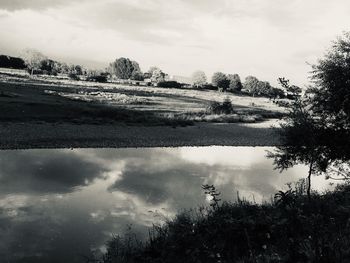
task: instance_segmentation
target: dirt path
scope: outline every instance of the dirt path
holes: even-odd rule
[[[45,148],[94,148],[109,147],[113,148],[130,147],[165,147],[188,146],[205,146],[216,145],[239,146],[271,146],[278,145],[279,141],[274,129],[270,128],[271,123],[251,124],[241,124],[237,123],[229,124],[223,124],[203,123],[192,126],[175,128],[169,127],[151,127],[129,126],[103,125],[91,125],[35,123],[0,123],[0,149],[22,149]]]

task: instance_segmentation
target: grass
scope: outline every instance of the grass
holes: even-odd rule
[[[216,198],[210,207],[197,209],[180,213],[173,219],[167,221],[162,225],[155,225],[149,232],[149,236],[147,242],[141,242],[135,235],[129,234],[122,237],[118,236],[112,239],[107,245],[107,252],[101,262],[105,263],[120,262],[217,262],[250,262],[255,263],[266,262],[322,262],[326,263],[339,262],[350,262],[350,188],[348,184],[338,186],[334,191],[321,194],[314,192],[310,201],[306,196],[304,183],[299,183],[285,192],[278,192],[270,203],[258,204],[239,199],[234,202],[220,202],[215,188],[206,188],[206,193]]]
[[[111,83],[97,83],[78,81],[61,80],[57,78],[53,78],[49,81],[44,78],[38,77],[27,79],[0,74],[0,115],[0,120],[6,121],[36,121],[85,123],[122,122],[127,125],[131,124],[146,125],[162,125],[179,126],[188,125],[195,122],[220,122],[224,123],[243,122],[255,122],[283,115],[284,110],[265,98],[254,98],[226,93],[204,90],[118,85]],[[91,114],[78,116],[78,114],[86,112],[85,108],[95,109],[99,112],[93,113],[89,110]],[[225,97],[230,101],[231,109],[225,108]],[[218,106],[210,109],[212,100]],[[106,113],[108,117],[104,119],[100,111]],[[98,115],[97,120],[91,117]],[[9,98],[10,93],[15,95]],[[111,114],[105,111],[110,110]]]

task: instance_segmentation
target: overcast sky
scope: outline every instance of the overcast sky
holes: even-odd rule
[[[313,63],[322,56],[333,40],[344,31],[349,30],[350,22],[350,0],[188,0],[51,0],[0,0],[0,30],[1,34],[0,53],[18,55],[24,48],[34,48],[55,59],[70,62],[81,63],[89,66],[104,67],[116,58],[121,56],[128,57],[139,62],[144,71],[154,64],[170,74],[189,76],[194,70],[202,69],[209,75],[216,71],[222,71],[226,73],[239,73],[243,79],[248,75],[254,75],[263,80],[268,80],[274,84],[278,76],[285,76],[298,85],[305,85],[310,67],[307,63]]]

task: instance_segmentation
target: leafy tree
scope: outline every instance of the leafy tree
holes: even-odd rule
[[[242,85],[240,77],[238,74],[229,74],[227,77],[230,82],[229,86],[229,90],[233,92],[237,92],[241,91],[242,87]]]
[[[74,68],[75,73],[78,75],[82,75],[83,74],[83,70],[81,66],[79,65],[75,65]]]
[[[40,61],[40,69],[44,71],[48,74],[52,74],[54,69],[55,61],[54,61],[50,59],[45,59]]]
[[[327,161],[323,155],[324,147],[318,144],[318,136],[321,132],[322,128],[322,124],[313,115],[309,109],[308,102],[300,96],[300,88],[289,84],[289,81],[282,78],[278,79],[284,89],[293,94],[295,99],[291,103],[287,104],[288,114],[281,126],[279,133],[282,145],[277,147],[276,152],[270,152],[268,156],[274,159],[275,166],[282,171],[291,167],[297,164],[304,164],[309,166],[308,177],[307,175],[308,185],[307,193],[310,198],[311,191],[311,175],[324,171]]]
[[[26,67],[25,63],[23,59],[17,57],[13,57],[4,55],[0,55],[0,67],[8,68],[21,69],[25,69]]]
[[[217,72],[213,74],[212,79],[212,84],[220,89],[224,90],[224,91],[228,89],[229,87],[230,82],[226,75],[224,73],[220,72]]]
[[[312,109],[323,122],[328,131],[337,131],[337,138],[340,139],[336,141],[343,145],[342,141],[349,141],[350,135],[350,32],[346,32],[343,36],[338,38],[333,44],[332,48],[328,52],[323,59],[319,60],[317,64],[313,66],[312,78],[314,83],[312,87],[307,90],[307,93],[310,97],[310,102],[312,105]]]
[[[273,88],[270,84],[269,82],[265,81],[259,81],[258,83],[258,87],[257,94],[259,95],[266,96],[270,97],[271,96],[273,92]]]
[[[117,59],[116,60],[116,61],[110,65],[112,73],[116,75],[118,78],[123,79],[129,79],[131,78],[134,71],[141,72],[140,69],[139,64],[135,61],[131,61],[131,60],[127,58],[122,57]]]
[[[142,81],[144,80],[144,76],[142,72],[140,71],[135,70],[132,72],[131,79],[133,80]]]
[[[27,67],[31,74],[32,76],[35,70],[39,70],[41,66],[41,61],[46,59],[46,58],[43,54],[38,51],[34,49],[26,49],[22,52],[21,56],[23,60],[24,60]]]
[[[138,62],[134,61],[131,61],[133,69],[133,72],[141,72],[140,66],[139,66]]]
[[[193,84],[195,87],[202,87],[207,83],[207,79],[206,74],[202,71],[198,71],[200,70],[196,71],[192,74],[192,78]]]
[[[252,76],[250,76],[246,77],[246,78],[243,86],[245,90],[246,90],[254,96],[258,94],[259,92],[259,81],[256,77]]]
[[[151,74],[152,77],[153,72],[157,70],[161,70],[159,68],[155,66],[151,66],[147,72],[150,74]]]
[[[309,164],[308,182],[309,182],[308,194],[310,198],[311,175],[314,174],[326,173],[326,178],[330,178],[335,175],[339,179],[350,180],[350,99],[350,33],[345,33],[343,37],[339,38],[325,56],[314,65],[312,75],[313,85],[307,89],[303,97],[297,94],[302,90],[298,87],[289,85],[288,81],[280,79],[282,86],[290,93],[294,94],[294,100],[289,106],[290,112],[286,120],[286,123],[282,125],[281,134],[282,144],[275,153],[269,155],[275,158],[276,168],[285,169],[299,163]]]
[[[158,68],[153,67],[152,72],[151,81],[156,83],[163,82],[165,79],[165,73],[163,72]]]

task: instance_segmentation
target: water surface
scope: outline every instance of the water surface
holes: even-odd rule
[[[105,242],[114,234],[122,234],[129,226],[142,236],[152,223],[160,222],[166,217],[170,217],[180,210],[208,204],[208,200],[201,189],[202,184],[214,184],[221,193],[224,200],[235,200],[238,191],[240,196],[258,202],[269,200],[274,193],[284,187],[287,182],[295,181],[308,173],[306,167],[298,166],[281,174],[273,168],[272,161],[265,157],[266,151],[274,148],[252,147],[186,147],[182,148],[97,149],[0,151],[0,257],[2,262],[86,262],[86,256],[103,251]],[[321,191],[328,187],[328,183],[320,177],[314,179],[313,186]]]

